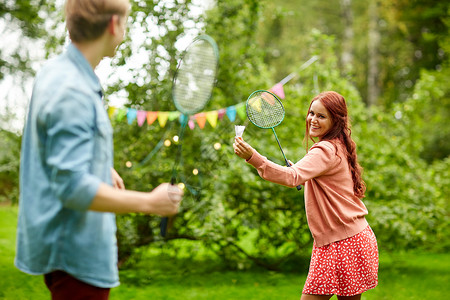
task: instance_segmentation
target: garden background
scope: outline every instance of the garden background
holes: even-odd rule
[[[134,214],[117,216],[119,249],[122,285],[112,293],[112,299],[145,299],[151,296],[157,299],[297,299],[306,276],[312,243],[304,212],[303,192],[262,181],[254,170],[233,154],[234,125],[247,125],[243,137],[269,159],[282,164],[283,160],[271,131],[258,129],[246,120],[242,105],[253,90],[271,88],[281,95],[287,114],[277,133],[289,160],[297,162],[304,154],[305,115],[311,98],[320,91],[336,90],[346,97],[352,121],[352,131],[367,188],[365,203],[369,210],[368,220],[377,236],[380,250],[380,287],[366,294],[367,299],[439,299],[448,293],[449,270],[450,118],[449,77],[449,5],[446,1],[362,0],[308,1],[304,0],[152,1],[133,1],[127,37],[114,59],[105,60],[97,70],[104,87],[115,138],[115,167],[125,181],[127,188],[145,191],[169,180],[177,146],[176,136],[180,125],[171,97],[171,78],[184,47],[196,34],[208,34],[216,40],[220,52],[219,73],[212,98],[202,114],[195,116],[186,132],[179,181],[185,184],[185,198],[168,236],[164,239],[159,236],[159,217]],[[59,54],[68,42],[64,28],[61,1],[10,0],[0,3],[0,141],[0,230],[1,272],[0,299],[47,299],[48,295],[40,279],[22,274],[13,267],[17,211],[21,132],[33,76],[45,60]]]

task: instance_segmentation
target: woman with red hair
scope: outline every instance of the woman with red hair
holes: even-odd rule
[[[290,167],[281,166],[270,161],[261,155],[240,137],[235,139],[233,146],[235,153],[257,169],[260,176],[266,180],[289,187],[305,185],[305,208],[309,227],[314,240],[309,272],[302,293],[301,300],[330,299],[334,294],[339,299],[361,299],[361,294],[377,285],[378,281],[378,251],[376,238],[365,217],[369,213],[362,201],[366,188],[362,176],[362,169],[357,160],[356,145],[352,138],[346,103],[343,96],[332,91],[321,93],[312,99],[307,113],[305,142],[308,149],[308,141],[315,142],[302,159]]]

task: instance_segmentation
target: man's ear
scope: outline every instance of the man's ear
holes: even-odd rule
[[[112,35],[116,35],[117,33],[118,28],[120,20],[118,15],[112,15],[112,16],[108,24],[108,32]]]

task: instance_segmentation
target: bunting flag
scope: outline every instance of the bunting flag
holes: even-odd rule
[[[122,108],[120,109],[119,109],[117,113],[116,120],[119,122],[123,120],[123,119],[127,114],[127,110]]]
[[[179,117],[181,113],[178,111],[171,111],[173,112],[169,112],[168,119],[170,121],[172,121],[178,118],[179,118]]]
[[[188,117],[187,115],[183,114],[180,113],[180,117],[179,118],[180,124],[184,124],[186,121]]]
[[[164,128],[168,119],[169,115],[169,112],[167,112],[159,111],[158,114],[158,121],[161,127]]]
[[[218,119],[221,120],[222,120],[224,116],[226,113],[226,109],[224,108],[220,109],[218,111]]]
[[[194,116],[197,122],[197,123],[201,129],[203,129],[205,125],[206,121],[206,115],[203,111],[202,113],[195,114]]]
[[[235,106],[231,106],[226,108],[226,114],[231,122],[234,122],[236,118],[236,110]]]
[[[157,119],[158,115],[158,113],[154,111],[151,111],[147,112],[147,124],[150,125]]]
[[[278,96],[279,98],[284,99],[285,97],[284,89],[283,88],[283,84],[281,83],[277,83],[270,89],[268,90]]]
[[[135,109],[130,108],[127,112],[127,116],[128,124],[132,124],[134,120],[135,118],[136,120],[137,114],[137,110]]]
[[[269,93],[262,93],[261,96],[262,99],[264,99],[264,101],[273,106],[274,105],[276,100],[274,99],[277,98],[273,95]]]
[[[242,120],[245,120],[247,116],[246,113],[246,108],[245,103],[241,103],[235,106],[236,107],[236,111],[239,116]]]
[[[188,125],[191,130],[193,130],[195,128],[195,124],[193,120],[191,118],[188,122]]]
[[[248,102],[250,106],[254,109],[259,112],[261,112],[262,108],[261,98],[257,97],[252,97]]]
[[[147,112],[146,111],[138,110],[137,113],[137,122],[139,127],[143,127],[141,126],[143,125],[145,121],[147,116]]]
[[[206,118],[211,126],[214,128],[216,127],[218,118],[218,111],[209,111],[211,112],[206,112]]]
[[[113,115],[114,117],[114,113],[115,113],[117,108],[112,106],[111,105],[108,109],[108,114],[110,119],[112,119]]]

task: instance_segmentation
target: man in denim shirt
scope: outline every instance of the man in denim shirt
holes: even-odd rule
[[[23,136],[21,159],[19,217],[17,233],[17,250],[15,265],[21,270],[30,274],[43,274],[53,299],[107,299],[110,288],[118,285],[117,252],[115,213],[138,212],[169,216],[177,213],[182,196],[181,190],[167,183],[160,185],[151,192],[125,191],[121,178],[113,169],[113,154],[112,129],[102,102],[101,86],[94,72],[95,68],[105,56],[113,57],[117,47],[123,40],[130,6],[129,0],[68,0],[66,4],[66,22],[72,43],[68,47],[66,52],[46,64],[36,77]]]

